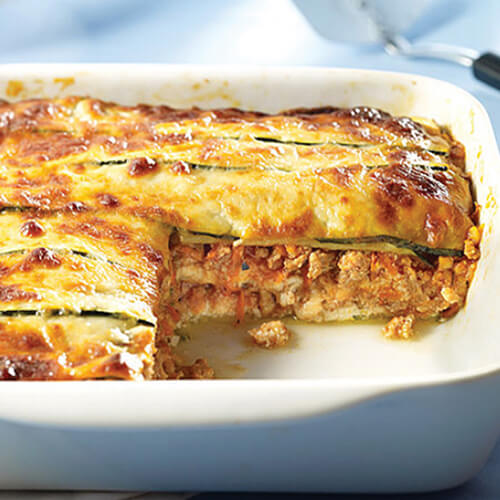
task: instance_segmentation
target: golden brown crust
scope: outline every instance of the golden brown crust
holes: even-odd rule
[[[3,232],[0,248],[0,379],[73,379],[106,378],[140,379],[151,377],[156,339],[168,346],[161,353],[161,373],[167,377],[211,378],[214,372],[202,360],[188,368],[173,358],[167,340],[188,307],[191,315],[202,314],[207,305],[214,311],[229,311],[240,320],[253,308],[263,315],[279,316],[292,313],[308,318],[321,316],[312,301],[293,304],[293,293],[285,290],[277,301],[267,288],[256,297],[246,281],[250,275],[264,287],[275,284],[275,276],[303,283],[307,298],[317,299],[337,278],[351,280],[324,308],[326,314],[353,298],[340,296],[347,290],[369,301],[374,292],[366,284],[376,283],[381,312],[414,312],[411,297],[391,307],[391,286],[419,275],[428,285],[433,306],[424,293],[418,317],[462,306],[478,250],[479,237],[473,222],[474,209],[468,178],[464,171],[464,150],[449,134],[430,122],[397,117],[369,107],[294,109],[275,115],[237,110],[172,109],[166,106],[125,106],[82,97],[0,103],[0,224]],[[187,282],[175,266],[175,241],[186,237],[211,241],[214,235],[227,237],[225,244],[213,243],[202,261],[215,266],[223,283]],[[422,250],[456,256],[431,270],[415,258],[385,252],[421,254]],[[390,278],[373,279],[359,271],[364,265],[372,274],[397,269]],[[172,307],[174,289],[184,301],[178,311]],[[195,261],[199,247],[194,243],[183,246]],[[351,247],[358,250],[337,253],[335,245]],[[458,287],[450,285],[450,276],[461,282]],[[323,291],[311,293],[316,284]],[[237,239],[236,247],[226,243]]]
[[[5,206],[28,206],[40,209],[60,209],[77,204],[90,208],[151,215],[165,223],[190,230],[229,235],[249,241],[307,240],[388,235],[430,247],[462,250],[466,233],[472,225],[470,215],[473,210],[469,182],[463,171],[463,150],[436,126],[396,117],[372,108],[294,110],[275,115],[234,110],[176,110],[163,106],[122,106],[90,99],[72,97],[58,100],[25,101],[1,106],[2,139],[0,145],[0,164],[6,168],[0,177],[1,203]]]
[[[92,379],[105,378],[138,379],[148,378],[152,375],[154,348],[154,328],[149,326],[135,326],[130,321],[108,317],[97,317],[57,316],[47,317],[31,315],[15,315],[0,320],[0,380],[13,380],[26,379],[33,380]]]
[[[111,214],[100,214],[74,209],[50,214],[33,211],[7,211],[0,214],[3,237],[0,253],[0,379],[72,379],[105,378],[142,379],[152,377],[155,330],[163,331],[158,322],[161,286],[169,270],[169,229],[151,220]]]

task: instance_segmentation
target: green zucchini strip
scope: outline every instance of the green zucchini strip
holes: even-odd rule
[[[75,317],[107,317],[123,321],[130,322],[135,326],[140,325],[144,326],[155,327],[153,323],[143,319],[131,317],[121,313],[114,313],[96,310],[86,310],[78,312],[79,313],[70,310],[60,309],[50,309],[42,311],[22,309],[23,310],[10,310],[0,311],[0,316],[10,317],[23,316],[57,317],[66,317],[70,316]]]
[[[151,157],[154,160],[159,164],[164,165],[172,165],[178,162],[182,162],[189,166],[189,168],[193,170],[214,171],[248,171],[253,169],[256,167],[248,166],[240,166],[236,167],[230,166],[210,165],[195,163],[181,159],[181,160],[172,161],[161,158]],[[124,159],[99,162],[90,162],[90,165],[104,166],[111,165],[125,165],[131,162],[133,158],[129,159]],[[434,171],[447,171],[450,169],[445,165],[435,165],[412,163],[411,166]],[[274,167],[267,167],[258,165],[258,169],[266,171],[278,171],[286,173],[295,173],[300,171]],[[371,170],[379,168],[384,168],[390,165],[388,162],[375,165],[363,165],[364,169]],[[344,168],[348,168],[351,165],[345,165]],[[334,164],[332,168],[336,168]]]
[[[356,149],[369,147],[373,147],[375,143],[348,143],[336,141],[308,142],[282,140],[275,138],[252,136],[253,139],[259,142],[294,145],[301,146],[311,146],[336,145]],[[411,146],[394,146],[395,148],[405,150],[412,150],[425,151],[444,156],[448,155],[449,151],[438,150],[430,148],[424,148],[417,145],[413,145]],[[236,136],[234,137],[227,137],[231,139],[240,140],[241,137]]]
[[[217,239],[226,239],[234,241],[241,239],[232,235],[219,235],[211,233],[198,231],[185,231],[186,233],[199,236],[205,236]]]
[[[69,254],[77,255],[87,259],[105,262],[112,265],[119,267],[123,269],[129,269],[122,264],[108,259],[103,257],[86,252],[72,249],[60,248],[48,247],[44,247],[44,248],[60,255]],[[14,249],[6,251],[0,251],[0,256],[12,255],[17,254],[27,254],[33,251],[33,249],[22,248],[18,249]]]
[[[392,245],[398,248],[406,249],[412,251],[416,256],[424,255],[447,256],[461,257],[464,255],[462,250],[442,248],[436,248],[428,247],[412,242],[411,241],[388,235],[380,235],[376,236],[372,236],[353,238],[317,238],[316,240],[321,243],[330,243],[342,245],[385,243]]]
[[[464,254],[462,250],[442,248],[433,248],[422,245],[400,238],[387,235],[381,235],[377,236],[372,236],[352,238],[316,238],[311,241],[316,241],[321,244],[333,244],[346,247],[345,250],[361,245],[366,244],[376,245],[378,243],[382,243],[390,245],[396,248],[404,249],[409,251],[426,263],[431,264],[428,258],[430,256],[440,256],[463,257]],[[231,235],[218,235],[204,232],[181,230],[177,230],[180,234],[182,240],[184,233],[188,238],[186,242],[189,244],[189,235],[204,237],[221,241],[222,240],[237,241],[241,239]],[[210,240],[202,242],[210,243]],[[305,246],[315,246],[306,244]]]
[[[285,140],[278,137],[269,137],[255,136],[249,135],[254,140],[260,142],[274,144],[294,145],[298,146],[311,147],[326,145],[334,145],[356,149],[376,146],[376,143],[351,142],[331,141],[323,141],[313,142],[305,141]],[[445,156],[449,155],[449,150],[426,148],[414,144],[409,146],[395,145],[394,148],[405,150],[427,151],[438,155]],[[59,133],[66,133],[75,136],[75,131],[71,130],[65,130],[37,129],[33,132],[42,134]],[[206,138],[225,139],[240,141],[244,137],[239,135],[229,136],[223,136],[213,135]],[[123,162],[123,160],[105,160],[99,164],[118,164]]]

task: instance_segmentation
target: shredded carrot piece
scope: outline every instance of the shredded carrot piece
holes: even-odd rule
[[[236,283],[236,279],[239,275],[243,259],[243,253],[244,249],[242,245],[238,247],[233,247],[232,260],[231,270],[228,277],[228,287],[233,291],[238,291],[239,289]]]
[[[241,323],[243,321],[245,313],[245,299],[243,290],[240,290],[238,297],[237,303],[235,324],[237,325]]]
[[[378,254],[377,255],[378,261],[380,262],[381,266],[382,266],[387,270],[389,274],[393,276],[398,275],[399,271],[391,255],[387,255],[382,253]]]
[[[170,316],[175,322],[179,321],[180,317],[180,313],[172,306],[170,304],[166,304],[165,307],[168,311],[170,315]]]

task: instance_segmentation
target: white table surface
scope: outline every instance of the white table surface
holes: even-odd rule
[[[131,62],[313,65],[378,69],[416,73],[450,81],[475,95],[486,107],[491,117],[496,133],[500,138],[500,92],[474,80],[468,69],[450,64],[422,60],[412,61],[386,55],[380,47],[343,45],[330,42],[317,35],[289,0],[18,0],[1,0],[0,5],[0,62]],[[417,41],[435,41],[466,46],[483,51],[500,51],[500,0],[434,0],[423,18],[406,34]],[[500,499],[500,445],[479,476],[464,486],[450,491],[427,495],[411,495],[410,499]],[[82,500],[120,500],[135,498],[179,500],[193,495],[132,493],[16,492],[0,492],[0,500],[15,498],[35,500],[69,499]],[[201,494],[199,500],[241,498],[250,500],[256,495],[220,494]],[[340,499],[373,498],[369,496],[318,495],[325,498]],[[280,495],[264,495],[273,498],[286,498]],[[305,494],[295,498],[308,498]]]

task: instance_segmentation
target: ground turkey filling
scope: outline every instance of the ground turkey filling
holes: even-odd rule
[[[426,318],[441,315],[450,316],[463,306],[467,290],[475,269],[475,260],[471,258],[438,257],[432,266],[413,256],[388,253],[351,250],[344,251],[315,249],[301,246],[281,245],[272,247],[250,246],[234,246],[229,243],[188,245],[172,242],[172,257],[175,275],[173,307],[179,312],[180,324],[204,317],[215,318],[235,317],[240,321],[246,316],[256,318],[275,318],[290,316],[307,321],[320,322],[338,320],[413,315],[417,318]]]

